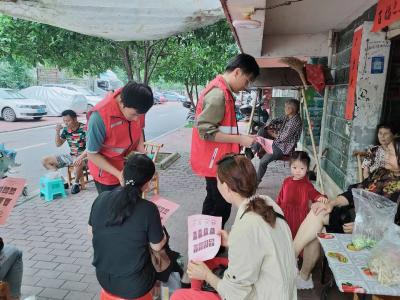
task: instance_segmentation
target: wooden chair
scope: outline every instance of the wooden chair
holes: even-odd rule
[[[155,164],[156,161],[161,148],[163,147],[163,144],[148,142],[144,142],[145,149],[147,154],[152,160]],[[152,190],[154,194],[159,194],[159,175],[157,171],[157,169],[153,177],[150,182],[150,190],[142,193],[143,198],[145,198],[147,192],[151,191]]]
[[[85,165],[83,168],[83,175],[80,179],[81,190],[82,189],[86,189],[86,185],[89,181],[89,177],[90,173],[87,165],[85,161]],[[74,167],[71,165],[67,167],[67,181],[69,186],[71,187],[73,182],[75,179],[74,171]]]

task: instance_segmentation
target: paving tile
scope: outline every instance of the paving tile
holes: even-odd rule
[[[84,300],[93,299],[93,296],[94,298],[96,294],[92,293],[79,292],[73,291],[69,293],[68,293],[64,299],[67,300]],[[97,299],[99,299],[98,297]]]
[[[43,291],[43,288],[41,287],[28,285],[22,284],[21,289],[21,291],[22,295],[27,296],[36,295]]]
[[[40,261],[47,261],[51,262],[55,257],[55,255],[47,254],[36,254],[30,259]]]
[[[51,249],[50,255],[51,254],[57,256],[65,256],[70,257],[73,252],[68,250],[60,249]]]
[[[39,286],[47,288],[58,288],[65,283],[65,280],[57,279],[43,278],[45,279],[41,279],[37,284],[36,282],[36,286]]]
[[[60,271],[48,270],[40,270],[35,274],[40,278],[57,278],[61,273]]]
[[[83,277],[85,274],[74,273],[68,272],[60,272],[60,275],[56,278],[59,279],[73,281],[79,282]]]
[[[72,281],[67,281],[60,287],[63,289],[75,291],[83,291],[88,287],[88,283]]]
[[[57,288],[58,289],[50,288],[46,288],[38,295],[40,296],[47,297],[51,299],[62,299],[67,295],[69,291],[68,290],[64,290]]]
[[[60,263],[55,269],[56,271],[60,271],[65,272],[63,271],[74,273],[74,272],[78,272],[81,267],[81,266],[73,264],[66,264]]]
[[[65,264],[71,264],[75,262],[76,262],[77,259],[72,257],[61,256],[57,256],[51,261]],[[77,263],[75,264],[79,265],[81,264]]]
[[[59,264],[59,263],[44,261],[38,261],[33,267],[40,269],[44,269],[51,270],[55,269]]]

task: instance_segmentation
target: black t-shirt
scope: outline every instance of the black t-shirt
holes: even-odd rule
[[[160,218],[159,212],[155,204],[147,200],[141,199],[136,203],[134,210],[131,216],[126,219],[122,225],[106,226],[106,221],[110,218],[111,207],[116,194],[119,193],[121,188],[118,188],[114,190],[101,193],[93,203],[88,224],[92,226],[93,237],[92,241],[94,250],[94,255],[93,264],[96,268],[97,276],[100,282],[99,273],[113,278],[120,278],[129,277],[130,286],[129,288],[132,293],[136,295],[140,295],[146,293],[154,282],[155,272],[150,259],[149,244],[150,242],[154,244],[160,243],[164,236]],[[112,279],[104,287],[101,281],[100,283],[103,287],[110,292],[118,293],[117,280],[113,287]]]

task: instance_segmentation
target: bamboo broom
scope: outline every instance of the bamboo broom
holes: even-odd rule
[[[309,112],[308,109],[306,97],[305,92],[306,87],[307,89],[307,85],[306,78],[304,72],[304,67],[306,62],[301,60],[294,57],[288,57],[280,59],[280,62],[284,63],[297,72],[302,82],[303,86],[301,89],[301,94],[302,92],[304,110],[305,112],[308,125],[309,132],[311,140],[314,157],[318,169],[319,175],[319,182],[321,189],[321,194],[325,194],[324,188],[322,180],[322,174],[321,170],[320,161],[316,149],[314,136],[312,130]]]

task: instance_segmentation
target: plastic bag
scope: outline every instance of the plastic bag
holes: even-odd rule
[[[371,252],[371,255],[369,259],[368,266],[372,272],[377,274],[377,279],[379,283],[389,286],[394,285],[400,285],[400,227],[392,223],[388,228],[387,232],[385,233],[383,238],[376,246]]]
[[[388,226],[393,223],[397,208],[397,204],[384,197],[362,189],[352,189],[353,197],[355,206],[356,216],[352,238],[352,242],[355,248],[358,250],[365,248],[372,248],[381,240]]]

